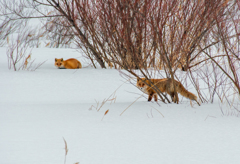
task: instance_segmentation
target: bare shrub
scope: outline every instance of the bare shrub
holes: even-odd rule
[[[31,50],[29,53],[29,46],[28,42],[26,42],[28,35],[17,34],[16,40],[12,38],[10,42],[8,38],[8,46],[7,50],[8,64],[9,69],[14,69],[14,71],[26,69],[27,66],[30,58],[31,56]]]
[[[180,78],[176,74],[177,69],[181,68],[183,71],[187,71],[194,63],[197,67],[196,63],[206,59],[203,51],[220,42],[219,40],[212,40],[213,29],[217,27],[217,20],[223,20],[227,12],[227,7],[231,4],[223,0],[216,3],[215,1],[177,1],[173,0],[169,1],[142,1],[138,0],[132,1],[109,1],[106,0],[95,2],[99,9],[99,28],[106,46],[104,47],[109,56],[110,61],[117,64],[122,68],[126,69],[129,73],[136,77],[142,76],[148,79],[165,77],[172,78],[172,80]],[[198,84],[192,77],[192,81],[200,97],[203,97]],[[161,96],[158,89],[155,86],[154,88],[162,100],[166,99],[167,102],[171,102],[163,95]],[[164,72],[160,71],[159,68],[164,70]],[[140,71],[135,71],[134,69],[138,69]],[[149,66],[153,68],[149,70]],[[177,96],[176,91],[174,96]]]
[[[25,30],[18,34],[17,35],[17,36],[14,35],[13,34],[11,39],[7,39],[8,46],[7,49],[8,64],[8,68],[11,69],[15,70],[13,71],[25,70],[29,70],[33,71],[40,67],[44,62],[40,63],[39,64],[34,66],[33,64],[34,60],[31,60],[32,53],[30,52],[32,51],[30,47],[32,45],[32,41],[35,40],[32,34],[32,32],[27,29],[25,29]]]
[[[240,53],[239,44],[240,46],[239,37],[239,31],[240,27],[239,22],[239,8],[237,4],[238,3],[230,2],[228,6],[225,8],[225,12],[224,17],[220,18],[215,14],[216,25],[212,31],[212,42],[217,44],[205,50],[202,45],[198,45],[198,48],[202,51],[204,58],[202,61],[204,61],[203,67],[211,68],[207,71],[205,71],[203,76],[199,74],[203,73],[204,69],[199,69],[197,76],[200,75],[209,89],[209,95],[204,97],[206,101],[214,102],[214,97],[218,97],[222,104],[227,104],[231,108],[233,108],[233,113],[237,112],[239,116],[240,111],[238,109],[240,97],[240,85],[239,81],[240,71]]]
[[[149,79],[165,77],[175,79],[188,86],[190,81],[192,86],[196,91],[201,102],[213,102],[216,94],[221,101],[229,101],[225,94],[230,90],[230,94],[239,95],[240,91],[239,82],[239,6],[238,1],[220,0],[170,0],[166,1],[154,0],[75,0],[69,1],[49,0],[45,1],[41,0],[23,2],[28,6],[39,13],[34,17],[48,18],[44,27],[49,38],[52,42],[48,46],[57,47],[74,43],[76,46],[84,51],[95,67],[95,60],[102,68],[106,68],[106,63],[111,67],[127,70],[130,74],[123,74],[126,78],[143,77]],[[152,84],[151,84],[159,95],[161,100],[167,103],[172,102]],[[21,11],[18,15],[18,19],[31,18],[26,12],[25,16]],[[207,92],[200,84],[203,82],[207,87]],[[179,73],[179,69],[185,72]]]

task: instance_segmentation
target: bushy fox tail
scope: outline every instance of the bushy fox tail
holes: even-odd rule
[[[185,89],[184,86],[180,83],[178,90],[179,93],[183,96],[189,99],[194,100],[198,103],[199,107],[200,105],[200,104],[197,100],[197,96],[190,92]]]

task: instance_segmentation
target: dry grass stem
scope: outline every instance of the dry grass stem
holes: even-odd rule
[[[66,164],[66,158],[68,153],[68,149],[66,140],[63,138],[65,146],[64,151],[65,149],[65,155],[64,164]]]

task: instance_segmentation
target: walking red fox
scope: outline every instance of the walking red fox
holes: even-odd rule
[[[150,79],[153,84],[163,93],[165,92],[171,96],[172,100],[172,101],[177,102],[179,101],[177,97],[175,97],[173,84],[172,79],[168,78],[163,78],[165,79]],[[145,93],[149,95],[148,100],[149,101],[151,101],[153,96],[154,96],[154,100],[157,101],[157,94],[152,87],[150,87],[144,83],[144,81],[151,86],[153,86],[152,85],[149,80],[146,80],[146,78],[137,78],[137,87]],[[189,99],[194,100],[198,103],[199,107],[200,106],[199,102],[197,100],[197,96],[190,92],[185,89],[181,83],[175,80],[174,79],[175,88],[177,93],[179,93],[183,96]]]
[[[62,59],[64,58],[59,59],[55,58],[55,66],[59,68],[71,69],[75,69],[82,68],[82,66],[80,62],[76,59],[72,58],[65,60]]]

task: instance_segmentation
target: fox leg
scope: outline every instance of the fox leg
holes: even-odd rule
[[[151,101],[154,94],[152,91],[149,95],[148,100],[149,101]]]
[[[177,103],[178,105],[179,101],[178,97],[174,95],[175,103]]]
[[[170,92],[170,95],[173,102],[178,104],[179,100],[178,100],[177,96],[175,96],[174,92]]]
[[[178,104],[179,103],[178,94],[177,96],[175,95],[174,94],[175,102],[176,103]],[[177,93],[176,92],[176,94],[177,94]]]
[[[157,94],[154,94],[154,99],[157,103]]]
[[[174,92],[167,93],[170,95],[170,96],[173,102],[174,102]]]
[[[81,63],[79,61],[78,64],[77,68],[80,69],[81,67]]]

